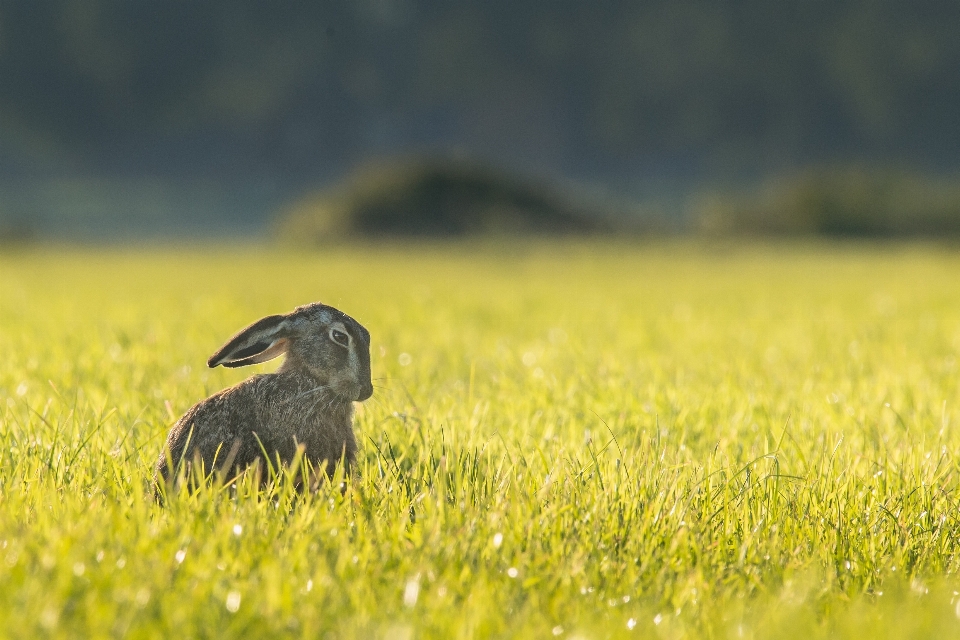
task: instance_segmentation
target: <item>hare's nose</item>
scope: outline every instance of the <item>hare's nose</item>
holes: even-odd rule
[[[363,401],[371,397],[373,393],[373,387],[371,382],[366,382],[361,388],[358,396],[356,401]]]

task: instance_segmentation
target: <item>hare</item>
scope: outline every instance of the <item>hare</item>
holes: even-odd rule
[[[355,459],[356,443],[352,427],[353,401],[367,400],[372,394],[368,331],[354,319],[336,309],[318,302],[299,307],[287,314],[266,316],[239,332],[208,360],[208,366],[238,367],[264,362],[285,354],[285,360],[275,373],[253,376],[194,405],[173,425],[156,465],[155,483],[172,482],[178,465],[203,463],[203,473],[241,471],[251,465],[268,462],[290,464],[301,447],[304,457],[329,476],[341,458],[348,467]]]

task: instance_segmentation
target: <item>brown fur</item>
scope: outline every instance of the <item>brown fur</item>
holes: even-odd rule
[[[240,366],[264,361],[285,352],[286,360],[276,373],[253,376],[194,405],[172,428],[156,466],[155,482],[172,482],[178,466],[202,463],[204,473],[219,472],[228,475],[258,463],[265,470],[264,452],[272,463],[291,464],[300,446],[306,459],[328,476],[341,458],[348,467],[354,462],[357,447],[352,427],[353,401],[363,401],[372,394],[369,351],[369,332],[352,318],[331,307],[316,303],[300,307],[287,315],[266,317],[238,333],[210,358],[209,366]]]

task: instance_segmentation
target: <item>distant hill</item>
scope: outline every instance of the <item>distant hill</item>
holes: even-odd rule
[[[357,171],[333,188],[308,194],[280,212],[277,222],[279,234],[284,239],[309,244],[349,237],[434,237],[516,233],[555,234],[598,232],[612,228],[612,221],[600,207],[576,203],[572,197],[537,181],[525,179],[480,163],[447,158],[407,158],[369,165]]]

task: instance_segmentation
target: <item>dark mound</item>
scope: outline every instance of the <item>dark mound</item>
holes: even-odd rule
[[[358,171],[334,189],[309,195],[282,212],[279,218],[281,235],[287,239],[311,243],[346,237],[441,237],[492,234],[563,234],[599,231],[608,226],[600,213],[575,204],[570,197],[546,186],[480,164],[448,159],[421,159],[370,166]]]

